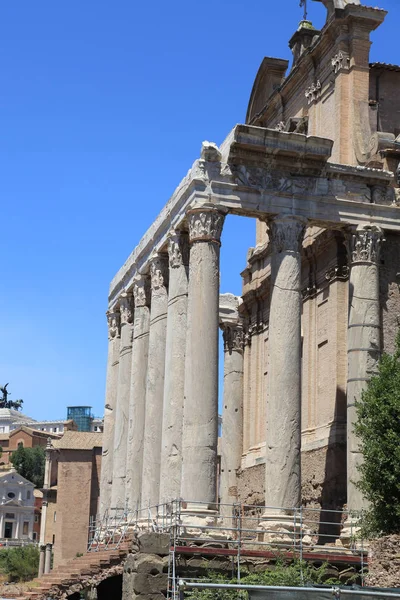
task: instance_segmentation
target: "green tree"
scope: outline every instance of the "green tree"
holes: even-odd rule
[[[356,484],[370,505],[364,513],[362,521],[363,534],[370,537],[400,532],[400,332],[396,336],[396,348],[393,355],[383,354],[379,364],[376,376],[372,377],[360,400],[356,404],[357,419],[354,430],[359,439],[359,445],[364,461],[359,467],[360,481]]]
[[[43,448],[38,446],[33,448],[24,448],[22,444],[20,444],[17,449],[12,455],[10,460],[18,473],[25,478],[33,483],[37,487],[43,487],[45,466],[45,452]]]
[[[8,548],[0,551],[0,570],[7,575],[10,581],[16,582],[21,581],[28,581],[33,579],[37,575],[39,564],[39,548],[33,545],[23,546],[25,547]]]

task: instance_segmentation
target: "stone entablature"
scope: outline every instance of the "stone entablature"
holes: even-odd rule
[[[371,204],[371,186],[378,185],[388,189],[388,194],[392,193],[390,186],[394,174],[380,170],[327,163],[332,150],[332,141],[323,139],[241,125],[234,128],[211,161],[201,158],[196,161],[165,207],[111,283],[109,296],[110,310],[117,305],[120,293],[131,288],[135,277],[149,270],[150,255],[167,247],[169,231],[181,228],[186,218],[186,211],[197,204],[208,203],[211,194],[213,206],[224,212],[235,214],[267,218],[269,214],[292,214],[294,205],[297,215],[309,218],[310,224],[323,226],[327,224],[338,225],[367,223],[372,220],[384,228],[400,231],[395,204],[386,205]],[[216,146],[203,144],[202,157],[206,156],[209,146],[215,151]],[[365,204],[369,205],[367,214]]]

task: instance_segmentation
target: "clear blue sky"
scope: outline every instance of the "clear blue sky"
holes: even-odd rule
[[[220,143],[235,123],[243,122],[254,77],[264,55],[290,58],[287,42],[295,30],[302,15],[298,0],[210,1],[195,3],[178,0],[149,2],[90,0],[1,2],[0,19],[0,66],[1,78],[0,111],[1,285],[0,308],[0,383],[10,382],[12,397],[25,399],[24,412],[38,419],[64,417],[67,404],[92,404],[95,414],[103,413],[107,343],[105,314],[109,283],[197,156],[204,139]],[[241,292],[240,272],[245,265],[246,248],[254,243],[254,222],[230,218],[225,225],[222,255],[222,291]],[[365,0],[390,10],[386,23],[373,36],[372,59],[399,64],[398,28],[400,21],[399,0]],[[323,6],[310,1],[309,16],[318,27],[326,20]]]

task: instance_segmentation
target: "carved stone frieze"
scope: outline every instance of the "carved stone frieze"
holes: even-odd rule
[[[358,229],[352,237],[352,250],[351,255],[353,264],[355,263],[362,262],[379,263],[381,245],[384,240],[382,230],[376,226],[366,226]]]
[[[209,208],[190,209],[188,213],[189,233],[190,243],[198,241],[210,241],[220,243],[220,239],[225,218],[225,215],[215,209]]]
[[[109,311],[106,312],[108,327],[108,335],[109,341],[117,337],[120,337],[120,312],[116,310]]]
[[[371,187],[371,195],[372,203],[376,204],[385,205],[392,205],[396,203],[394,188],[386,186],[381,186],[375,185]]]
[[[242,352],[244,344],[244,334],[243,327],[241,323],[224,323],[222,327],[223,332],[224,350],[227,352],[232,353],[232,351],[237,351]]]
[[[333,71],[335,74],[342,70],[349,70],[350,66],[350,59],[348,54],[343,52],[344,51],[340,51],[332,58],[331,62]]]
[[[290,176],[278,171],[271,166],[270,168],[258,167],[247,167],[244,165],[232,165],[232,172],[235,178],[235,182],[239,185],[243,185],[247,187],[255,188],[260,190],[273,190],[279,193],[296,194],[300,194],[311,191],[314,185],[314,181],[311,178],[298,176]]]
[[[313,102],[319,99],[320,97],[322,86],[319,80],[317,80],[317,82],[311,84],[311,86],[307,88],[305,92],[305,96],[307,100],[309,105]]]
[[[134,304],[136,308],[141,307],[149,306],[150,302],[150,278],[147,276],[140,276],[135,279],[133,287]]]
[[[120,319],[121,325],[125,324],[132,323],[133,318],[132,295],[125,292],[120,295],[119,299],[120,315]]]
[[[177,268],[183,265],[189,265],[189,240],[187,232],[175,231],[170,233],[168,241],[168,245],[169,263],[171,268]]]
[[[306,226],[306,221],[300,218],[289,216],[286,217],[276,218],[268,222],[272,252],[278,253],[291,251],[292,252],[301,252],[302,244]]]
[[[164,254],[159,254],[154,256],[150,260],[150,267],[151,287],[152,293],[166,288],[168,284],[169,271],[168,264],[168,255]]]

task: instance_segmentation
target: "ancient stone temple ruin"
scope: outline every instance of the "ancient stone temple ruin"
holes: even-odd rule
[[[265,508],[265,520],[283,518],[286,510],[302,503],[360,510],[364,503],[355,485],[360,457],[353,430],[354,404],[376,367],[381,351],[392,350],[399,312],[400,214],[398,179],[400,152],[400,66],[369,62],[370,35],[384,20],[386,11],[360,5],[359,0],[321,0],[327,9],[327,21],[321,32],[303,20],[289,42],[294,62],[264,57],[252,88],[245,124],[235,126],[220,147],[204,141],[200,155],[148,231],[111,282],[108,307],[109,343],[100,511],[117,507],[133,510],[182,497],[193,511],[218,508],[218,503],[245,502],[280,508],[281,517]],[[246,255],[242,298],[219,294],[220,238],[228,214],[257,219],[255,246]],[[218,453],[218,351],[219,327],[224,333],[223,433]]]

